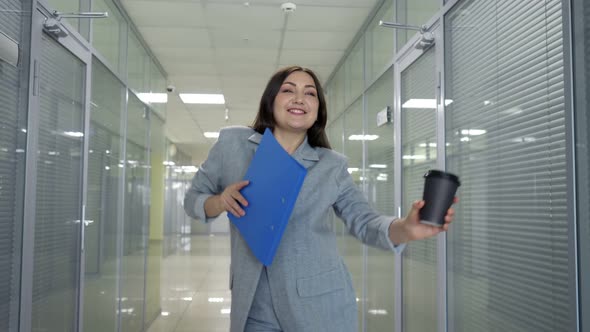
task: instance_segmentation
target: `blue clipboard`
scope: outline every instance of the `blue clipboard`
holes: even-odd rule
[[[288,154],[273,136],[271,131],[267,128],[243,179],[251,182],[240,191],[248,202],[248,206],[244,207],[245,216],[238,218],[228,212],[228,218],[236,226],[256,258],[260,260],[265,266],[269,266],[272,262],[291,214],[308,170]]]

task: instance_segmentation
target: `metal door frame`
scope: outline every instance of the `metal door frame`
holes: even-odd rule
[[[444,66],[443,31],[442,20],[437,16],[427,23],[435,39],[434,44],[428,48],[422,49],[415,47],[420,39],[419,33],[411,38],[397,53],[394,64],[394,103],[393,120],[395,128],[394,141],[397,147],[394,157],[394,178],[395,188],[394,203],[397,208],[398,216],[401,217],[402,203],[402,168],[403,164],[401,110],[401,74],[424,54],[434,48],[435,56],[435,72],[436,86],[435,90],[436,100],[436,128],[437,154],[436,167],[445,170],[444,103],[443,70]],[[436,269],[437,277],[437,332],[443,332],[447,331],[447,315],[446,254],[446,232],[437,235],[437,265]],[[401,254],[395,261],[396,269],[395,282],[396,286],[395,309],[395,332],[404,332],[403,315],[403,258]]]
[[[29,79],[29,96],[27,130],[29,134],[27,138],[23,228],[22,266],[21,281],[21,297],[19,323],[19,331],[31,331],[32,325],[33,284],[36,204],[38,135],[40,107],[39,92],[39,64],[42,57],[41,43],[43,34],[51,37],[61,46],[80,60],[85,66],[84,106],[83,123],[84,136],[81,172],[82,181],[81,185],[80,218],[78,258],[79,266],[76,287],[76,318],[75,327],[78,332],[82,328],[84,268],[84,230],[87,178],[88,150],[89,116],[91,88],[90,84],[92,57],[88,44],[74,28],[66,22],[61,23],[68,36],[56,38],[44,32],[43,25],[45,19],[52,16],[53,9],[43,0],[37,0],[33,5],[31,36],[31,55]]]

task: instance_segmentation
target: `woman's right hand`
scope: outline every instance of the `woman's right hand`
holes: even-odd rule
[[[242,208],[242,206],[248,206],[248,202],[246,200],[239,191],[249,184],[249,181],[246,180],[234,183],[226,187],[223,192],[219,196],[219,202],[221,205],[221,209],[230,213],[239,218],[240,217],[245,215],[245,212]]]

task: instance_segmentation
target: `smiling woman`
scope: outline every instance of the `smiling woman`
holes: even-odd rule
[[[343,221],[348,232],[364,243],[381,249],[400,253],[407,241],[429,238],[447,229],[454,212],[450,208],[444,226],[440,228],[419,223],[418,212],[424,202],[416,202],[406,218],[399,219],[379,214],[370,206],[361,190],[355,185],[349,172],[346,157],[331,150],[325,131],[327,116],[326,103],[321,85],[313,71],[297,66],[283,68],[271,77],[262,96],[258,113],[252,128],[232,127],[221,130],[217,141],[209,153],[208,159],[201,165],[185,197],[184,208],[191,217],[208,222],[222,213],[227,212],[238,218],[245,216],[249,203],[240,191],[250,183],[242,180],[266,129],[270,129],[281,146],[308,171],[272,263],[265,267],[252,253],[236,227],[231,227],[231,251],[230,288],[232,292],[231,331],[283,331],[323,331],[354,332],[358,327],[356,297],[350,274],[338,251],[336,234],[332,230],[330,216],[334,213]],[[281,176],[289,177],[293,175],[283,171]]]

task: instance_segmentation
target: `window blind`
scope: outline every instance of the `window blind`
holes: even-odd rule
[[[75,323],[77,278],[79,265],[79,245],[81,190],[83,136],[84,90],[85,65],[48,36],[43,35],[41,46],[40,103],[38,141],[37,182],[33,287],[33,329],[42,328],[64,331],[73,331]],[[55,308],[59,308],[60,316],[55,315]]]
[[[445,56],[446,98],[451,100],[446,114],[447,164],[450,171],[459,175],[463,181],[460,190],[461,203],[457,207],[456,221],[448,235],[449,329],[455,331],[567,331],[573,316],[570,301],[573,291],[568,274],[568,263],[571,255],[568,251],[566,197],[566,173],[561,0],[535,1],[461,1],[447,14]]]
[[[414,201],[421,198],[423,193],[424,181],[423,175],[436,165],[436,110],[433,102],[436,96],[436,82],[435,49],[431,48],[422,55],[401,73],[401,109],[402,187],[402,215],[406,215]],[[403,323],[404,331],[433,331],[437,330],[436,253],[436,238],[411,243],[404,251],[402,278]],[[420,105],[420,100],[431,100],[430,105]]]

